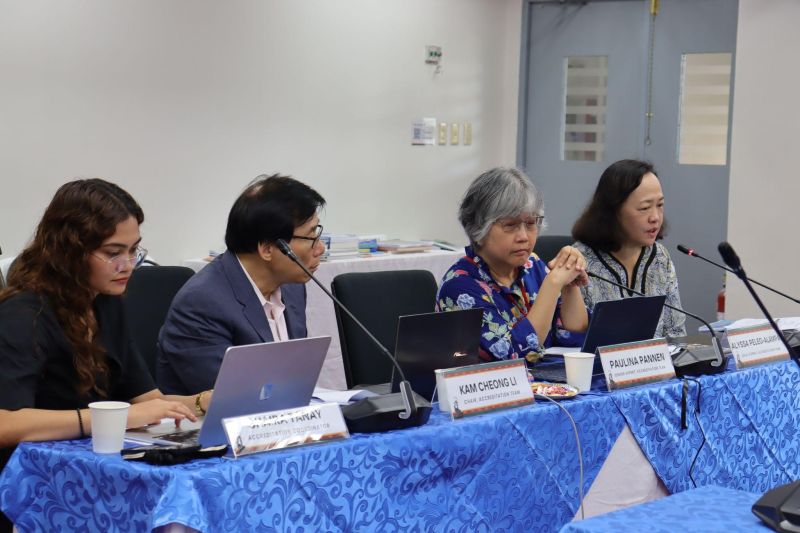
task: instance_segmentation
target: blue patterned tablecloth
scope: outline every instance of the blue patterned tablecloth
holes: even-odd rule
[[[210,459],[167,468],[124,462],[120,457],[93,455],[89,440],[21,444],[0,477],[0,508],[24,531],[46,530],[141,531],[175,522],[204,531],[556,531],[574,517],[578,504],[578,472],[576,447],[570,423],[553,404],[540,404],[453,422],[437,410],[425,427],[374,435],[356,435],[349,440],[246,457],[241,459]],[[655,470],[672,494],[694,488],[688,471],[702,440],[701,429],[708,438],[691,473],[698,486],[716,485],[758,493],[800,477],[798,429],[800,425],[800,373],[794,363],[786,362],[701,378],[699,424],[692,415],[697,403],[697,384],[690,383],[688,429],[680,430],[681,383],[677,380],[610,393],[594,394],[563,402],[578,424],[586,470],[584,490],[589,488],[626,423]]]
[[[760,495],[721,487],[709,486],[687,491],[657,500],[582,521],[578,521],[565,525],[559,533],[613,533],[639,531],[646,531],[650,533],[673,533],[677,531],[712,533],[751,532],[772,532],[751,512],[751,508]]]
[[[578,474],[576,445],[569,420],[552,404],[537,404],[530,407],[500,412],[454,422],[437,411],[425,427],[376,435],[358,435],[349,440],[291,450],[272,452],[236,459],[209,459],[172,467],[159,467],[123,461],[119,456],[95,456],[88,440],[21,444],[0,478],[0,506],[23,531],[87,529],[93,531],[141,531],[176,522],[204,531],[496,531],[500,530],[553,531],[573,518],[578,506]],[[590,396],[563,403],[578,421],[586,470],[584,491],[591,485],[625,422],[605,396]]]
[[[673,494],[695,487],[690,477],[690,466],[697,454],[697,459],[691,473],[697,486],[714,485],[758,493],[800,478],[800,463],[796,460],[800,452],[800,372],[795,362],[787,361],[727,373],[720,376],[705,376],[690,384],[687,399],[687,429],[682,431],[676,414],[680,413],[681,383],[674,382],[655,387],[641,387],[610,396],[622,412],[642,450],[669,491]],[[699,387],[700,409],[695,415]],[[701,450],[703,432],[707,439]]]

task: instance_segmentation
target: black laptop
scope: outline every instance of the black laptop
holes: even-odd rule
[[[479,349],[483,311],[479,309],[462,310],[409,315],[399,317],[396,339],[395,356],[407,379],[415,392],[431,401],[435,388],[435,370],[465,366],[480,363],[478,353]],[[396,392],[399,388],[399,374],[394,370],[392,380],[392,390]]]
[[[654,335],[663,310],[666,295],[633,297],[615,300],[596,302],[581,352],[594,353],[598,347],[652,339]],[[535,379],[556,382],[565,382],[566,378],[563,357],[551,358],[547,356],[532,368]],[[595,357],[593,375],[602,374],[602,365],[599,357]]]

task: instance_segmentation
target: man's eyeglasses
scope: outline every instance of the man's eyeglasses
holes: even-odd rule
[[[323,232],[323,226],[318,224],[314,230],[315,233],[313,237],[309,236],[292,235],[292,239],[298,239],[312,241],[312,247],[316,246],[317,242],[319,242]]]
[[[132,254],[121,253],[111,254],[108,258],[94,253],[92,253],[95,257],[111,266],[116,273],[124,271],[130,264],[134,270],[139,267],[144,261],[148,252],[147,250],[139,246]]]
[[[542,215],[537,215],[525,219],[503,220],[498,221],[503,232],[510,234],[515,233],[522,227],[527,232],[532,232],[541,228],[544,223],[545,217]]]

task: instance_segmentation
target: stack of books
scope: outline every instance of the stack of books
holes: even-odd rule
[[[324,234],[323,239],[326,243],[326,253],[323,257],[323,260],[330,260],[352,258],[359,256],[359,236],[352,234]]]
[[[425,252],[429,251],[435,248],[435,247],[431,241],[410,241],[395,239],[391,240],[378,241],[378,250],[394,253],[402,253]]]

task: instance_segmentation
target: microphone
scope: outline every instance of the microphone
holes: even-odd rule
[[[680,244],[677,247],[678,251],[690,256],[698,258],[726,271],[736,274],[736,271],[700,255],[693,249]],[[750,282],[775,293],[794,302],[795,303],[800,304],[800,299],[795,298],[780,291],[755,280],[751,278],[747,278]]]
[[[683,352],[672,357],[677,376],[720,373],[725,370],[726,362],[720,342],[713,328],[702,318],[683,309],[664,303],[664,307],[674,310],[697,320],[707,327],[712,338],[713,354],[704,353],[700,350],[691,350],[687,347]],[[603,277],[592,272],[587,271],[588,276],[592,277],[631,292],[640,296],[646,296],[645,294],[636,290]]]
[[[431,409],[430,403],[413,391],[410,384],[406,379],[402,369],[392,354],[303,264],[285,240],[277,239],[276,244],[280,251],[301,268],[340,309],[345,312],[392,363],[400,376],[399,393],[387,394],[376,397],[366,398],[352,404],[342,407],[342,412],[348,423],[350,430],[356,432],[379,432],[423,425],[428,421]]]
[[[764,315],[775,332],[786,348],[790,357],[800,366],[800,360],[777,325],[772,317],[755,291],[745,273],[738,256],[732,247],[727,241],[723,241],[718,246],[718,250],[724,261],[743,282]]]

